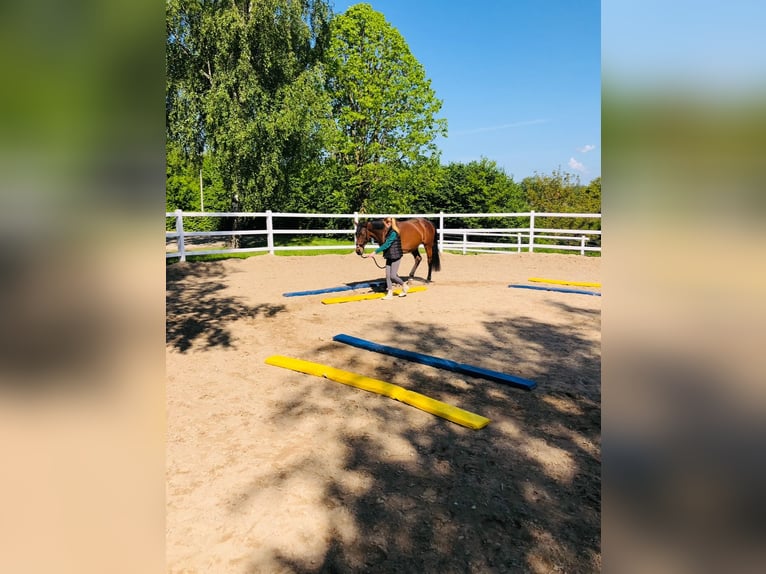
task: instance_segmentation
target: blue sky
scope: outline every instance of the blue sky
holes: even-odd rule
[[[452,0],[367,0],[370,5],[401,33],[413,54],[423,66],[437,97],[444,102],[440,116],[448,120],[449,136],[436,141],[442,152],[442,164],[452,161],[465,163],[485,157],[494,161],[517,182],[536,173],[549,174],[558,169],[579,176],[583,184],[601,175],[601,43],[600,0],[495,0],[476,3]],[[334,12],[341,13],[356,3],[334,0]]]
[[[604,3],[602,16],[603,30],[603,73],[610,83],[616,82],[629,89],[671,89],[676,87],[691,88],[695,96],[706,95],[716,98],[726,93],[761,92],[766,86],[766,46],[764,31],[766,19],[766,7],[761,0],[730,0],[726,2],[687,0],[612,0]]]

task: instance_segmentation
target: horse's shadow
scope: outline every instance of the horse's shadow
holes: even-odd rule
[[[413,276],[411,277],[407,276],[403,276],[402,279],[406,280],[404,281],[410,280],[417,281],[424,284],[429,284],[433,283],[433,280],[429,281],[425,278],[417,276]]]
[[[377,277],[366,280],[363,280],[343,283],[345,285],[354,289],[359,288],[369,287],[372,291],[377,293],[386,291],[386,285],[385,278]],[[405,282],[410,281],[416,281],[425,284],[429,284],[434,281],[429,282],[426,278],[416,276],[410,277],[406,275],[399,275]]]
[[[385,284],[385,278],[381,278],[380,276],[376,276],[376,277],[364,280],[353,281],[344,283],[344,285],[354,288],[360,287],[360,288],[365,286],[369,284],[371,285],[376,284]]]

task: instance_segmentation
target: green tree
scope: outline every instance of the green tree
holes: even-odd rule
[[[576,198],[575,189],[580,186],[579,176],[557,170],[550,175],[536,174],[523,180],[521,184],[523,192],[530,209],[541,212],[576,212]]]
[[[381,205],[399,183],[399,168],[419,162],[439,153],[433,141],[437,135],[446,135],[446,120],[436,118],[443,103],[436,98],[423,67],[412,54],[402,35],[368,4],[357,4],[332,19],[331,38],[326,55],[327,72],[326,85],[332,102],[335,133],[329,144],[330,157],[343,168],[343,189],[348,207],[353,210],[369,210]]]
[[[473,161],[466,164],[453,162],[441,168],[441,175],[434,178],[438,185],[427,188],[427,193],[418,198],[414,205],[417,211],[443,211],[447,213],[485,213],[522,212],[527,210],[521,187],[493,161],[483,157],[480,161]],[[503,226],[512,227],[520,223],[516,218],[479,219],[473,218],[451,218],[447,220],[450,225],[465,227]]]
[[[580,192],[579,192],[578,205],[583,213],[601,213],[601,176],[591,181],[588,186],[581,188]]]
[[[217,171],[209,154],[203,154],[201,170],[194,163],[185,158],[178,145],[172,142],[167,142],[166,159],[166,211],[171,212],[176,210],[213,212],[228,211],[230,206],[230,199],[224,187],[222,178]],[[207,216],[203,217],[185,218],[185,229],[192,231],[208,231],[219,230],[224,223],[221,218]],[[168,228],[174,228],[174,222],[168,220]]]
[[[540,212],[561,213],[601,213],[601,178],[594,179],[588,186],[582,186],[577,176],[557,170],[550,175],[544,175],[536,174],[523,180],[521,186],[530,209]],[[537,218],[535,224],[539,227],[560,228],[564,226],[571,229],[601,229],[601,219],[587,218],[566,219],[554,218]]]
[[[199,189],[198,178],[194,177],[195,170],[193,165],[187,161],[178,146],[168,141],[166,153],[166,211],[171,212],[179,209],[185,211],[194,211],[198,209],[199,199],[198,187]]]
[[[428,213],[436,211],[433,206],[433,198],[438,197],[444,186],[444,169],[440,164],[438,156],[433,156],[412,164],[400,167],[396,172],[396,178],[386,191],[387,195],[383,195],[382,199],[392,212],[405,212]],[[375,207],[376,212],[386,211]]]
[[[278,209],[289,202],[292,178],[296,177],[320,155],[323,124],[329,117],[319,60],[323,50],[330,10],[326,0],[228,0],[166,0],[166,67],[167,71],[166,116],[167,137],[199,169],[205,152],[229,194],[230,210]]]
[[[465,207],[465,211],[488,213],[522,211],[525,206],[522,196],[520,187],[497,166],[496,162],[482,157],[480,161],[473,161],[467,164],[455,164],[456,175]]]
[[[577,211],[583,213],[601,213],[601,178],[599,177],[591,181],[588,186],[577,188],[576,193],[577,197],[576,201]],[[601,230],[601,220],[596,218],[578,218],[571,222],[571,228],[576,229]],[[589,245],[601,245],[601,236],[590,236]]]

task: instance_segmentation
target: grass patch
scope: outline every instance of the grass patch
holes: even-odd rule
[[[298,249],[286,251],[275,250],[275,256],[312,256],[330,254],[337,254],[344,255],[354,252],[349,241],[325,237],[311,237],[299,236],[293,238],[277,237],[275,248],[287,246],[294,247],[306,247],[306,249]],[[186,249],[186,261],[217,261],[229,259],[242,259],[269,253],[265,251],[194,255],[194,249]],[[326,247],[338,246],[338,249],[326,249],[316,250],[310,248],[315,246]],[[166,258],[166,264],[171,264],[177,262],[178,258]],[[216,247],[205,247],[206,250],[216,249]],[[260,242],[259,246],[265,247],[265,242]],[[245,241],[240,247],[248,247]],[[223,250],[227,248],[222,246],[217,248]]]
[[[313,256],[329,254],[344,255],[353,253],[352,240],[321,236],[315,237],[297,236],[293,237],[277,236],[275,246],[306,247],[306,249],[300,249],[285,251],[275,251],[275,256]],[[193,255],[193,250],[187,250],[186,255],[187,261],[216,261],[230,259],[241,259],[268,254],[264,251],[197,255]],[[535,253],[555,253],[571,255],[579,255],[579,251],[565,250],[535,246]],[[601,252],[586,251],[584,256],[593,257],[601,257]],[[462,250],[458,248],[448,248],[443,251],[449,253],[462,254]],[[315,250],[310,247],[330,247],[337,246],[337,249],[327,249]],[[170,264],[177,262],[178,258],[168,258],[165,263]],[[478,255],[483,254],[468,251],[467,255]],[[522,246],[522,253],[528,252],[528,247]],[[257,246],[265,246],[265,241],[261,240]],[[243,241],[242,247],[248,247],[247,243]],[[256,246],[254,241],[251,246]]]
[[[311,247],[315,246],[326,247],[338,246],[338,249],[331,249],[313,250],[309,249],[303,250],[275,251],[275,254],[281,256],[291,256],[295,255],[306,256],[311,256],[329,254],[339,254],[344,255],[353,252],[352,241],[346,240],[342,240],[330,237],[311,237],[299,236],[294,238],[284,239],[275,243],[275,246],[306,247]]]
[[[579,250],[564,250],[551,248],[547,248],[536,246],[534,249],[534,253],[546,253],[544,254],[552,253],[570,255],[581,255]],[[584,254],[587,257],[601,257],[601,252],[595,251],[585,251]],[[522,250],[523,252],[529,250]]]
[[[251,257],[264,255],[267,252],[256,252],[246,253],[248,252],[234,253],[208,254],[198,255],[191,255],[189,251],[186,252],[186,262],[209,261],[216,261],[230,259],[246,259]],[[179,260],[175,258],[168,258],[167,261],[175,263]]]

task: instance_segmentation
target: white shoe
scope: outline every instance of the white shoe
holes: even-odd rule
[[[400,297],[404,297],[406,296],[408,291],[408,287],[407,284],[403,284],[401,291],[398,296]]]
[[[381,299],[385,300],[391,300],[393,297],[393,291],[389,290],[386,295]]]

